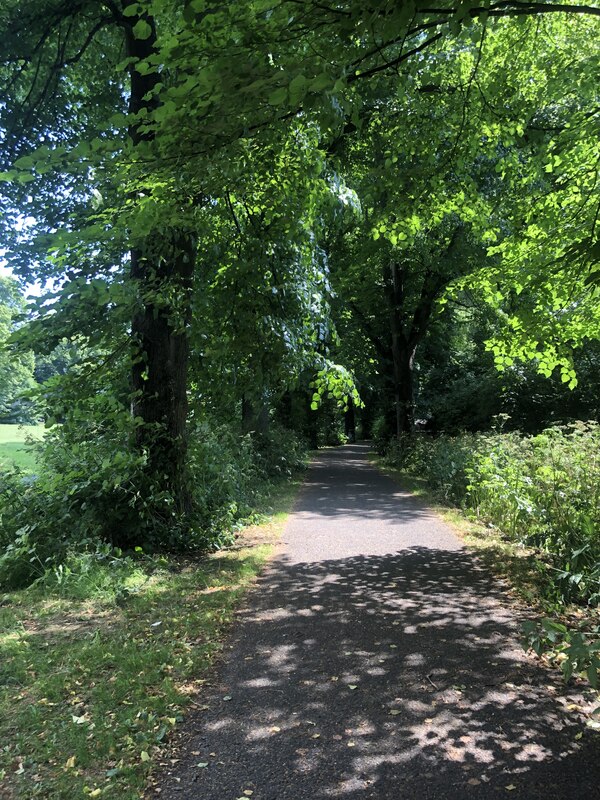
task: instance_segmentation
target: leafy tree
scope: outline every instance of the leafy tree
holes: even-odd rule
[[[287,139],[284,134],[298,121],[315,125],[319,140],[329,149],[339,137],[361,130],[379,104],[411,84],[418,70],[422,90],[432,85],[428,69],[437,75],[475,30],[474,41],[482,43],[482,31],[507,17],[548,16],[562,21],[599,15],[595,7],[577,4],[501,2],[487,4],[442,2],[435,8],[420,2],[392,5],[351,0],[331,6],[315,2],[234,2],[212,8],[200,0],[177,4],[167,0],[79,1],[33,0],[25,5],[9,0],[1,12],[0,72],[5,86],[2,123],[4,180],[7,210],[2,224],[12,265],[22,277],[56,277],[60,283],[53,305],[42,307],[40,322],[30,328],[32,340],[46,339],[46,349],[76,333],[89,352],[100,350],[120,413],[132,405],[131,446],[143,462],[149,482],[167,487],[179,515],[187,516],[192,508],[186,462],[190,341],[198,267],[211,259],[203,247],[206,217],[221,213],[225,187],[246,171],[250,139],[266,149]],[[463,112],[455,113],[451,124],[462,143],[475,78],[463,84]],[[427,221],[434,238],[446,236]],[[386,241],[401,232],[395,222]],[[410,64],[415,67],[399,77],[398,70]],[[410,152],[404,139],[402,159]]]
[[[13,351],[9,343],[10,336],[14,330],[18,320],[24,312],[25,302],[16,281],[8,277],[0,276],[0,423],[32,423],[36,416],[35,409],[26,395],[36,386],[33,375],[34,365],[34,357],[32,352],[17,353]]]

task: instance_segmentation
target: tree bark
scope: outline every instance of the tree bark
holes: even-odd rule
[[[392,356],[395,410],[395,423],[396,435],[399,439],[404,433],[412,433],[414,426],[414,395],[413,366],[417,342],[411,342],[403,325],[404,304],[405,300],[402,271],[397,263],[392,261],[389,266],[388,273],[385,277],[387,284],[390,307],[391,347]]]
[[[176,512],[187,514],[191,509],[191,497],[187,473],[187,394],[192,285],[195,261],[195,242],[192,234],[182,229],[171,228],[149,236],[140,244],[136,242],[131,251],[131,277],[137,286],[138,306],[132,318],[133,361],[132,365],[133,413],[141,422],[136,428],[136,446],[146,459],[146,473],[150,482],[169,492],[174,499]],[[149,58],[155,50],[156,34],[153,18],[147,15],[122,16],[127,55],[137,60]],[[137,114],[145,108],[150,113],[157,105],[153,91],[160,77],[157,71],[142,75],[135,70],[135,62],[130,70],[131,90],[129,102],[129,114]],[[134,145],[153,142],[155,134],[142,128],[134,121],[128,131]],[[132,29],[141,18],[151,27],[151,35],[144,39],[136,38]]]
[[[356,428],[354,404],[351,397],[348,401],[348,406],[344,416],[345,434],[347,437],[349,442],[354,443],[356,440]]]
[[[135,350],[132,368],[133,400],[133,414],[143,422],[136,428],[136,445],[146,456],[146,470],[149,477],[172,494],[176,508],[182,514],[191,510],[190,492],[187,479],[187,421],[188,403],[187,396],[189,345],[188,329],[191,315],[191,293],[194,268],[194,243],[190,236],[177,231],[171,231],[167,241],[163,234],[159,246],[160,255],[153,250],[150,242],[148,249],[132,251],[132,278],[138,281],[142,300],[141,307],[132,319],[132,334]],[[177,309],[159,299],[169,287],[168,297],[176,296],[181,300]],[[149,274],[150,263],[154,266],[152,279]]]
[[[318,422],[317,411],[313,411],[311,407],[312,401],[312,390],[305,394],[306,422],[306,432],[309,444],[312,449],[318,449]]]
[[[414,374],[413,370],[416,347],[412,348],[407,345],[402,345],[397,342],[393,345],[394,377],[396,427],[397,438],[406,433],[410,434],[414,429]]]
[[[269,430],[269,405],[262,399],[257,402],[247,394],[242,395],[242,405],[241,409],[242,415],[242,433],[247,434],[253,432],[259,435],[266,435]]]

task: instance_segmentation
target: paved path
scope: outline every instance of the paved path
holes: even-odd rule
[[[503,590],[462,546],[452,532],[415,499],[369,465],[366,445],[353,445],[321,453],[312,468],[284,534],[283,545],[241,613],[219,684],[207,692],[206,709],[191,720],[192,733],[179,762],[164,779],[161,797],[201,800],[367,800],[455,800],[493,798],[561,800],[597,800],[600,796],[600,749],[596,736],[587,730],[579,741],[574,736],[584,728],[576,717],[567,718],[547,675],[524,655],[516,640],[515,613],[503,600]]]

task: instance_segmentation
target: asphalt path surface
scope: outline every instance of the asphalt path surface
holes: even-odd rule
[[[447,527],[416,498],[404,492],[368,462],[368,446],[359,444],[320,452],[307,477],[277,553],[240,612],[218,681],[202,698],[204,708],[192,714],[182,750],[160,777],[160,796],[174,800],[367,800],[456,800],[490,798],[570,800],[600,799],[600,747],[596,736],[569,705],[559,681],[524,654],[518,642],[519,615],[502,584],[493,578]]]

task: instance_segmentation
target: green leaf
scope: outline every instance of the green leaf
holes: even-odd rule
[[[322,73],[315,78],[314,78],[310,84],[310,89],[313,91],[318,92],[323,90],[327,88],[332,88],[333,84],[333,79],[326,73]]]
[[[140,19],[133,27],[133,33],[135,38],[139,40],[145,40],[151,37],[152,32],[152,28],[146,20]]]
[[[131,17],[136,16],[142,12],[142,7],[139,3],[135,3],[125,7],[123,10],[123,15],[126,17]]]
[[[268,99],[269,104],[274,106],[278,106],[284,104],[287,98],[288,94],[288,90],[284,87],[280,87],[271,93]]]
[[[290,102],[293,106],[301,102],[305,95],[308,87],[308,82],[305,76],[299,73],[291,82],[289,86]]]

